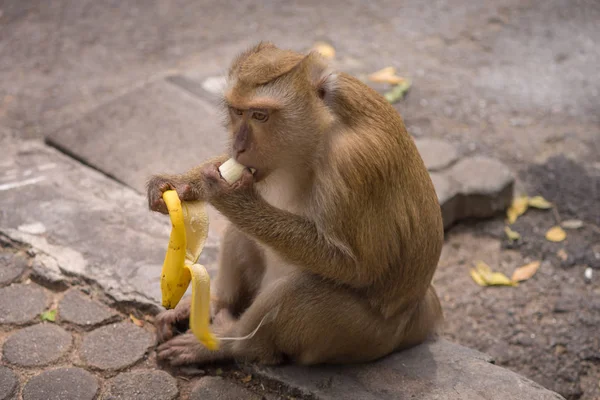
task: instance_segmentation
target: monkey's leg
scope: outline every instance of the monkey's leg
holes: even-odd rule
[[[261,252],[255,243],[230,224],[225,232],[222,245],[218,275],[215,281],[215,296],[216,300],[211,304],[213,318],[219,314],[222,321],[229,319],[229,314],[234,317],[239,316],[250,304],[256,295],[264,272],[264,264]],[[159,344],[172,338],[176,332],[184,332],[188,329],[191,301],[190,297],[183,298],[175,309],[162,312],[156,318],[157,335]]]
[[[220,263],[214,287],[215,288],[213,308],[213,315],[224,309],[228,310],[231,315],[237,318],[248,308],[258,292],[265,269],[262,251],[249,237],[230,224],[226,229],[221,247]]]
[[[233,337],[242,337],[251,333],[263,322],[254,335],[247,339],[236,341],[222,341],[220,351],[212,352],[206,349],[189,333],[174,338],[158,347],[158,358],[174,365],[205,363],[235,359],[239,361],[255,361],[266,364],[280,364],[286,356],[301,364],[365,362],[379,358],[393,351],[397,343],[399,319],[384,319],[373,312],[363,297],[308,274],[296,273],[273,283],[260,292],[252,304],[233,325],[218,336]]]

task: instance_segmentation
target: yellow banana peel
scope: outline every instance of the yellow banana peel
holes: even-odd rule
[[[218,350],[219,342],[210,330],[210,280],[209,275],[204,266],[196,263],[204,246],[208,232],[208,217],[205,203],[200,201],[188,202],[181,202],[175,190],[168,190],[163,193],[163,198],[168,209],[172,225],[172,229],[161,275],[162,305],[168,309],[172,309],[178,304],[191,282],[192,286],[192,302],[190,316],[190,328],[199,341],[210,350]]]

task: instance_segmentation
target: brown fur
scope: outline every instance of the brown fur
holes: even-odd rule
[[[159,195],[170,186],[189,198],[207,200],[229,219],[232,225],[225,235],[216,290],[215,312],[228,311],[236,319],[215,319],[214,329],[226,336],[245,336],[266,320],[254,337],[241,341],[223,341],[221,350],[213,353],[203,348],[190,333],[172,337],[172,324],[190,313],[186,305],[158,316],[159,338],[167,341],[158,348],[158,357],[175,365],[237,359],[280,364],[286,357],[303,364],[369,361],[422,342],[434,332],[442,317],[440,303],[431,283],[443,242],[442,216],[434,189],[423,162],[398,113],[383,97],[350,75],[330,73],[326,65],[315,53],[305,56],[262,43],[237,57],[230,70],[230,84],[225,97],[226,104],[243,110],[243,116],[232,115],[228,125],[232,141],[237,140],[238,161],[257,170],[255,178],[247,171],[239,182],[230,186],[222,180],[216,168],[220,163],[211,161],[183,176],[154,178],[149,183],[149,202],[152,209],[166,212]],[[259,98],[281,106],[270,110],[267,122],[253,120],[251,104]]]

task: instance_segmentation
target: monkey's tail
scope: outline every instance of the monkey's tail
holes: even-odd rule
[[[244,336],[238,337],[218,337],[218,341],[240,341],[250,339],[255,336],[259,329],[264,323],[268,323],[274,320],[279,312],[279,306],[266,313],[257,326],[253,331],[248,334]]]

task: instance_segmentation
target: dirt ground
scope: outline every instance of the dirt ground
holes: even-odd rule
[[[579,219],[585,221],[583,228],[576,230],[567,230],[567,239],[560,243],[549,242],[544,237],[545,232],[555,224],[555,217],[551,211],[530,210],[511,227],[523,236],[518,242],[510,244],[503,231],[505,224],[502,216],[489,221],[465,224],[450,230],[435,281],[446,315],[446,336],[460,343],[477,349],[492,355],[498,364],[519,372],[570,399],[600,399],[600,232],[600,174],[591,177],[578,163],[557,155],[544,164],[530,166],[519,174],[529,195],[540,194],[555,204],[561,219]],[[483,260],[495,269],[510,276],[515,268],[533,260],[542,260],[542,265],[534,277],[516,287],[479,287],[471,279],[468,272],[476,260]],[[593,273],[591,282],[584,279],[584,270],[591,266]]]

